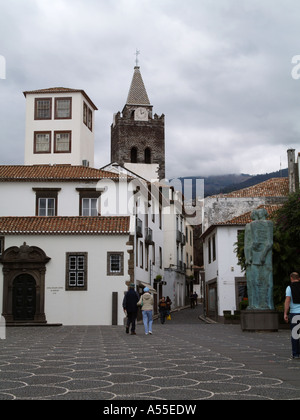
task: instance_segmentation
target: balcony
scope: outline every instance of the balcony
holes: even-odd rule
[[[153,237],[153,232],[151,228],[147,227],[146,229],[145,227],[145,244],[148,245],[152,245],[154,244]]]
[[[176,233],[176,242],[181,243],[181,244],[183,247],[186,243],[186,237],[181,231],[177,230]]]
[[[136,233],[137,237],[143,237],[143,225],[142,221],[138,218],[136,220]]]
[[[176,232],[176,242],[177,242],[181,243],[182,239],[182,234],[178,229]]]

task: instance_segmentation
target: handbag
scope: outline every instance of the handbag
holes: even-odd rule
[[[167,315],[166,320],[171,320],[171,315],[169,315],[171,314]]]

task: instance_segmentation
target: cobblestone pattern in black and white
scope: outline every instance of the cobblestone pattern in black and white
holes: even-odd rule
[[[174,315],[171,321],[163,325],[155,322],[152,336],[143,334],[143,325],[137,326],[137,336],[127,335],[123,327],[67,327],[44,327],[8,328],[6,340],[0,340],[0,400],[112,400],[180,400],[233,399],[237,400],[256,399],[300,399],[300,361],[289,360],[290,347],[288,331],[271,334],[256,334],[242,333],[239,326],[209,325],[200,322],[196,316],[196,311],[187,309]]]

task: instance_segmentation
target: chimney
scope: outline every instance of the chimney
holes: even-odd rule
[[[289,187],[289,193],[294,193],[296,190],[296,170],[295,153],[295,149],[290,149],[287,151],[288,159],[288,167]]]

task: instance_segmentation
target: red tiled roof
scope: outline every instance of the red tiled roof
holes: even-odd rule
[[[54,94],[63,93],[65,94],[70,93],[74,93],[78,92],[82,94],[87,100],[94,109],[94,110],[98,110],[98,109],[85,92],[84,90],[80,89],[76,89],[61,87],[51,87],[53,88],[42,89],[30,91],[27,91],[23,92],[25,98],[27,94],[35,94],[33,95],[40,94]]]
[[[119,175],[111,172],[84,166],[66,165],[0,165],[0,182],[14,181],[93,181],[97,181],[104,178],[113,179],[119,179]]]
[[[284,197],[288,196],[289,192],[289,182],[288,178],[272,178],[256,185],[226,194],[219,194],[212,197],[225,198],[231,198],[254,197]]]
[[[67,234],[78,235],[83,234],[87,235],[114,234],[128,234],[129,232],[130,217],[126,216],[122,217],[42,217],[36,216],[34,217],[0,217],[0,234],[5,235],[16,235],[21,234],[38,235],[42,234],[49,235],[56,235]]]

